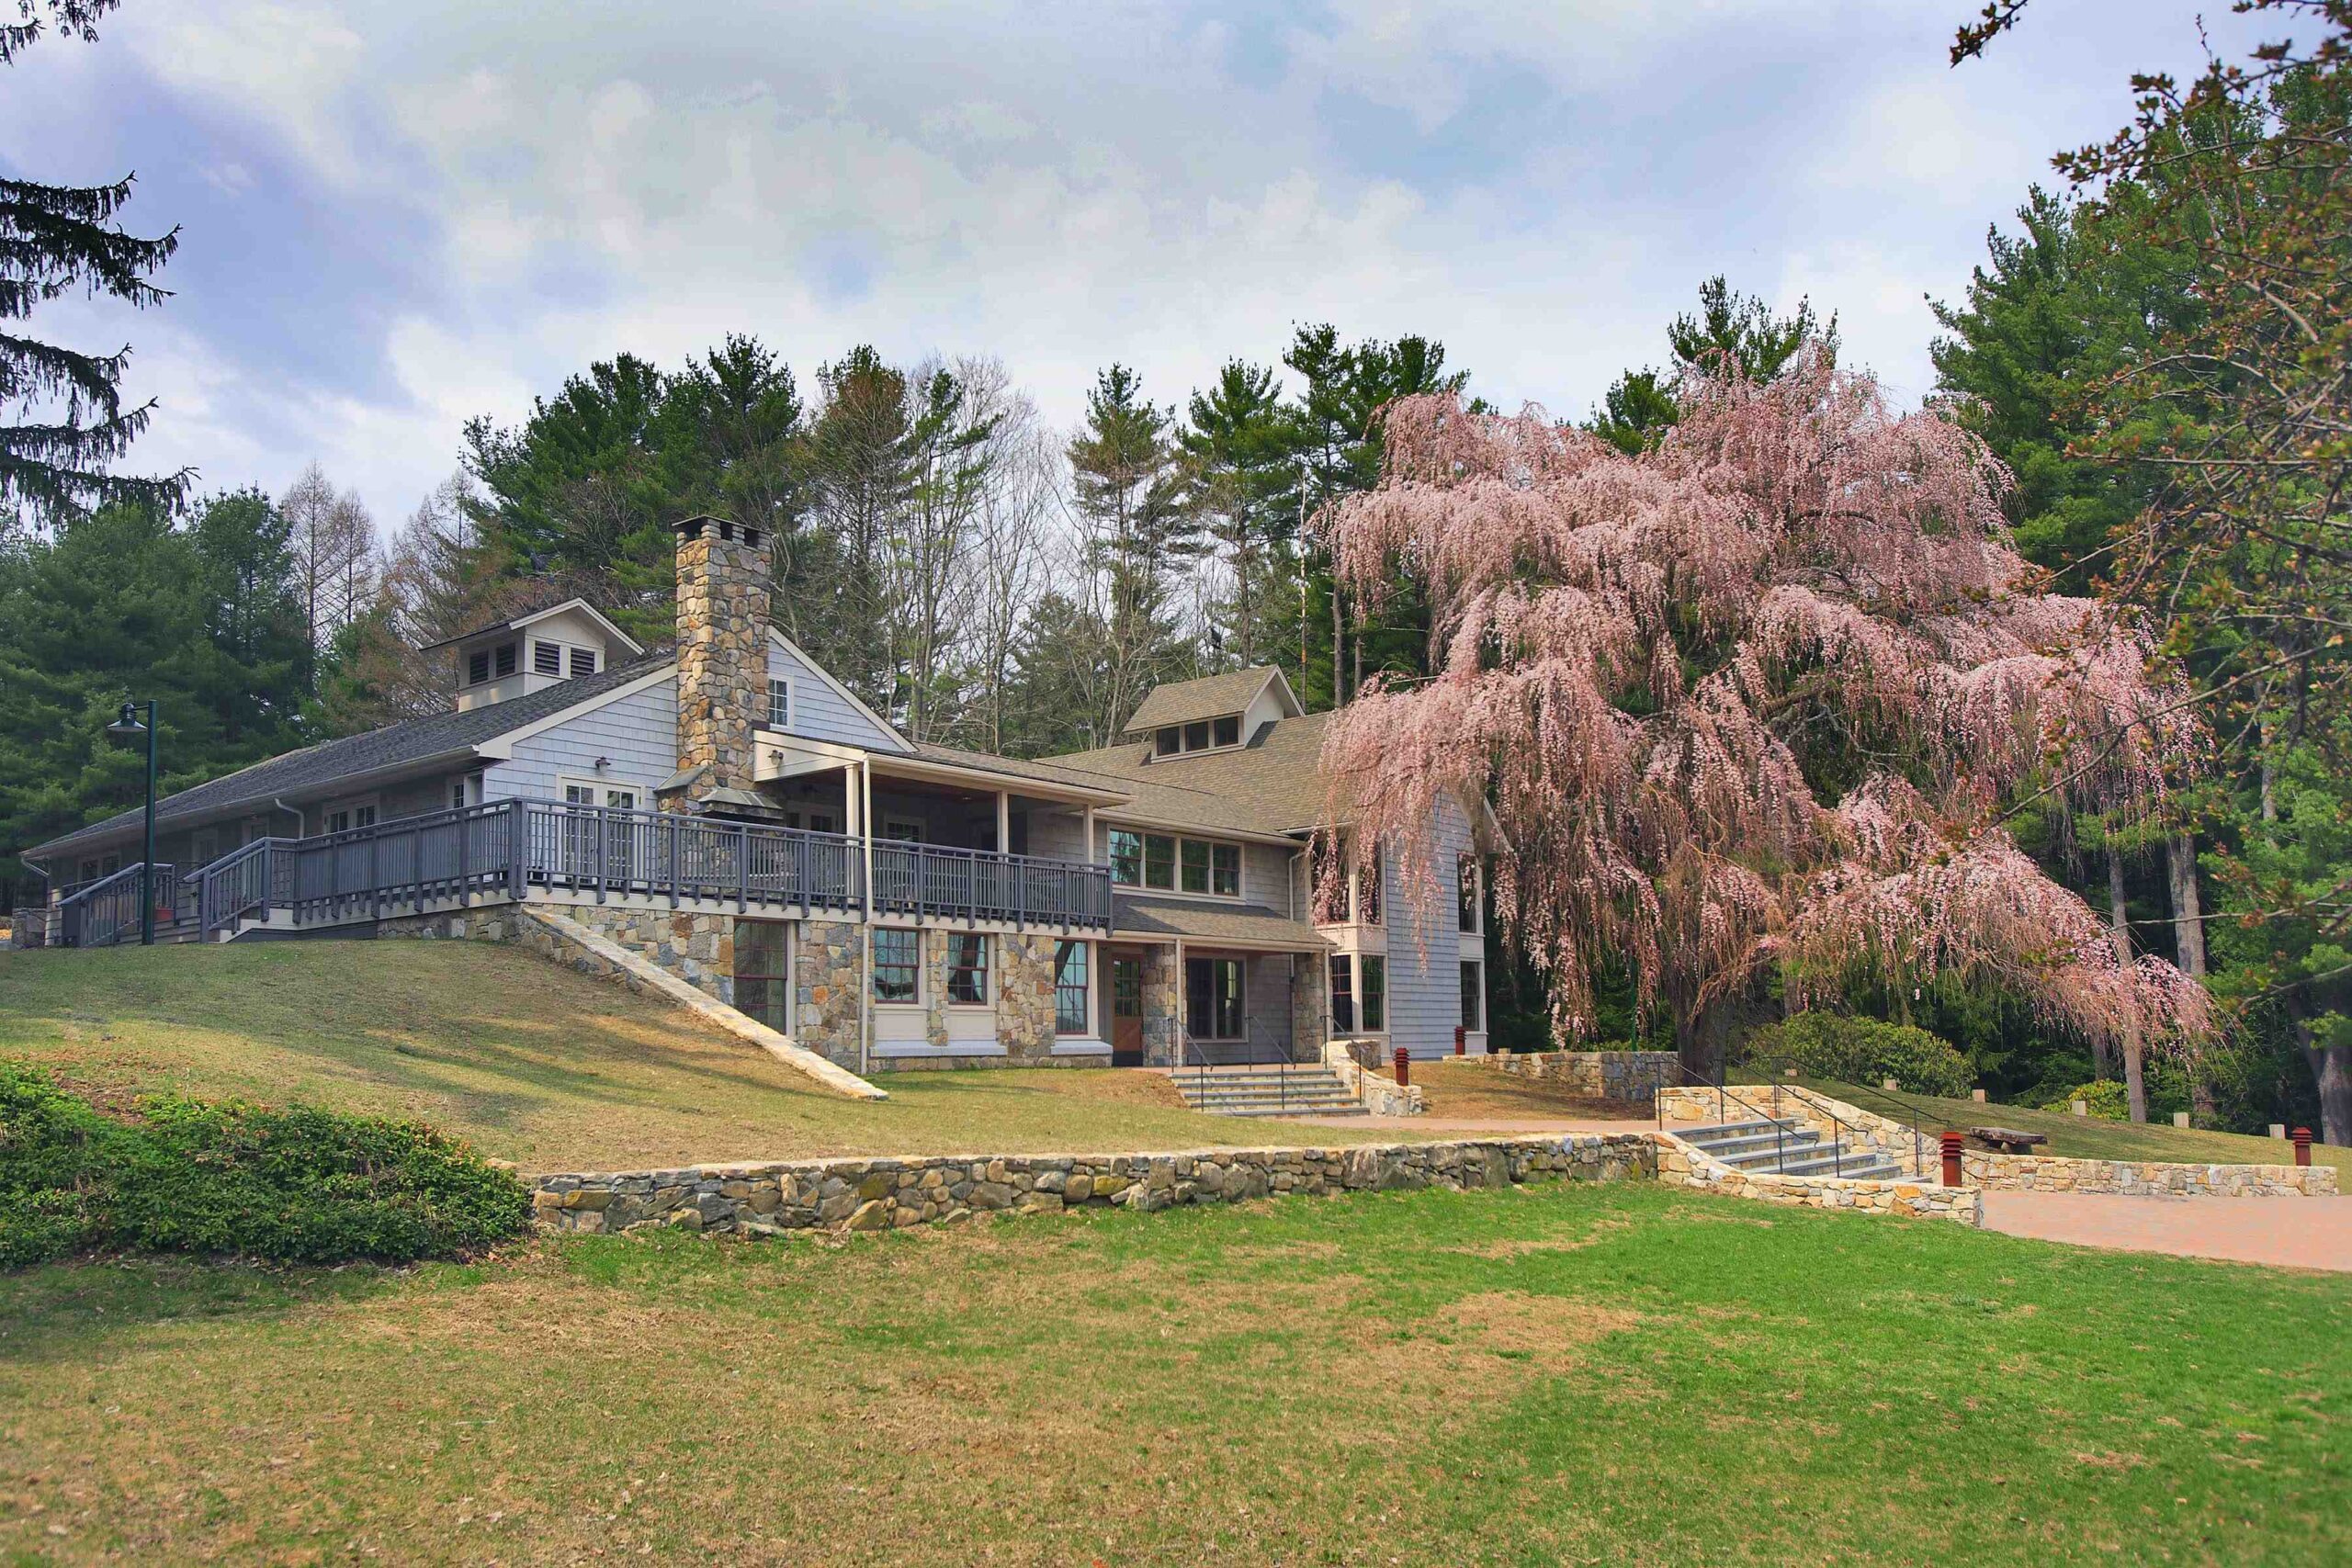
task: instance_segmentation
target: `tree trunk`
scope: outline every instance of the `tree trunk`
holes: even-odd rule
[[[2166,840],[2166,855],[2179,965],[2192,978],[2203,980],[2207,973],[2206,951],[2198,885],[2195,835],[2183,831]],[[2199,1061],[2191,1055],[2188,1066],[2192,1111],[2200,1125],[2211,1126],[2214,1109],[2211,1089]]]
[[[2320,1138],[2324,1145],[2352,1147],[2352,1045],[2323,1045],[2316,1043],[2303,1008],[2291,995],[2288,1001],[2297,1038],[2317,1086],[2321,1108]]]
[[[2128,969],[2134,963],[2129,926],[2121,852],[2110,847],[2108,854],[2112,941],[2119,963]],[[2129,1117],[2135,1123],[2144,1123],[2147,1118],[2143,1045],[2135,1024],[2128,1027],[2122,1044],[2122,1051]],[[2095,1060],[2099,1049],[2095,1045]]]
[[[2121,852],[2110,844],[2106,855],[2113,945],[2120,964],[2128,969],[2132,963],[2128,917],[2128,902]],[[2113,1050],[2110,1042],[2096,1038],[2091,1042],[2096,1077],[2102,1080],[2112,1078],[2115,1066]]]
[[[1721,1002],[1696,1014],[1678,1013],[1676,1021],[1676,1048],[1683,1067],[1697,1082],[1716,1083],[1723,1071],[1731,1017],[1731,1005]]]

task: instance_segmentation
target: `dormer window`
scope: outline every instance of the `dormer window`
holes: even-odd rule
[[[468,685],[477,685],[486,683],[491,678],[491,654],[487,649],[474,651],[469,658],[468,668]]]
[[[562,674],[562,663],[563,650],[560,645],[542,641],[533,643],[533,668],[536,674],[560,678]]]
[[[1154,731],[1154,755],[1166,756],[1234,747],[1239,745],[1241,715],[1228,715],[1210,719],[1195,720],[1181,725],[1162,727]]]
[[[502,679],[514,674],[517,667],[518,655],[516,644],[510,642],[498,645],[494,650],[494,664],[497,676]]]
[[[594,674],[598,666],[598,651],[592,648],[574,647],[569,650],[571,677],[574,679]]]

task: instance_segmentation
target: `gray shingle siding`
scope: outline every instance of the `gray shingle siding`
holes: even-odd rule
[[[513,759],[491,764],[485,771],[484,797],[490,800],[514,797],[560,800],[560,777],[576,776],[638,789],[640,807],[651,807],[653,789],[674,773],[677,766],[675,682],[665,680],[644,690],[580,714],[514,745]],[[601,772],[594,764],[602,757],[608,764]]]
[[[1447,800],[1438,813],[1435,871],[1439,894],[1425,909],[1417,909],[1400,878],[1393,853],[1384,857],[1384,916],[1386,926],[1388,1017],[1390,1046],[1405,1045],[1417,1059],[1452,1053],[1453,1030],[1460,1021],[1458,858],[1470,849],[1469,822],[1458,807]]]
[[[811,739],[895,752],[908,750],[902,738],[878,726],[786,649],[770,643],[768,668],[771,679],[783,679],[791,682],[786,732]]]

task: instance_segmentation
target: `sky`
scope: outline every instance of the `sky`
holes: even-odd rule
[[[1664,359],[1664,327],[1706,277],[1838,318],[1846,354],[1910,403],[1931,388],[1929,299],[1952,299],[2056,150],[2105,137],[2128,118],[2130,72],[2194,64],[2196,6],[2186,0],[2041,0],[1984,61],[1948,69],[1950,35],[1977,0],[1399,0],[1363,6],[961,0],[955,4],[333,3],[329,0],[127,0],[93,44],[47,38],[0,73],[0,169],[45,180],[96,183],[137,172],[128,227],[182,233],[157,310],[65,300],[33,318],[40,334],[96,350],[133,344],[127,389],[161,406],[130,468],[196,467],[206,491],[255,483],[278,493],[312,460],[391,525],[455,469],[467,418],[515,422],[572,373],[625,349],[673,368],[734,331],[762,337],[812,387],[816,367],[865,342],[894,358],[992,354],[1056,424],[1075,423],[1095,372],[1115,360],[1136,367],[1155,401],[1179,402],[1230,356],[1274,361],[1297,323],[1330,321],[1349,338],[1432,335],[1488,400],[1581,418],[1622,369]],[[2252,33],[2214,0],[2206,22],[2226,51]]]

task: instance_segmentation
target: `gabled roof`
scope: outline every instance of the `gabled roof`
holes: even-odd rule
[[[1300,713],[1300,707],[1278,668],[1260,666],[1197,679],[1160,684],[1149,693],[1125,726],[1125,733],[1138,734],[1161,727],[1244,712],[1271,682],[1280,681],[1290,715]]]
[[[158,803],[158,827],[212,818],[242,807],[260,809],[279,796],[311,795],[339,782],[392,773],[443,759],[461,759],[500,737],[603,696],[666,668],[671,657],[663,653],[612,666],[594,675],[557,682],[538,691],[492,705],[423,717],[288,752],[167,796]],[[24,852],[38,859],[88,840],[110,836],[140,823],[141,811],[133,808]]]
[[[1133,802],[1103,815],[1175,826],[1289,836],[1311,828],[1319,818],[1325,803],[1325,784],[1319,765],[1321,740],[1330,715],[1318,714],[1266,724],[1238,748],[1155,759],[1148,743],[1139,742],[1043,759],[1044,762],[1066,773],[1128,790]]]
[[[537,623],[566,612],[578,612],[594,622],[611,640],[633,656],[643,655],[645,649],[582,597],[575,597],[547,607],[502,621],[494,622],[421,647],[419,651],[431,651],[500,632],[519,632]]]
[[[1210,944],[1220,942],[1296,951],[1321,951],[1332,945],[1314,927],[1261,906],[1173,898],[1147,898],[1120,892],[1114,897],[1114,928],[1121,936],[1168,936]]]

